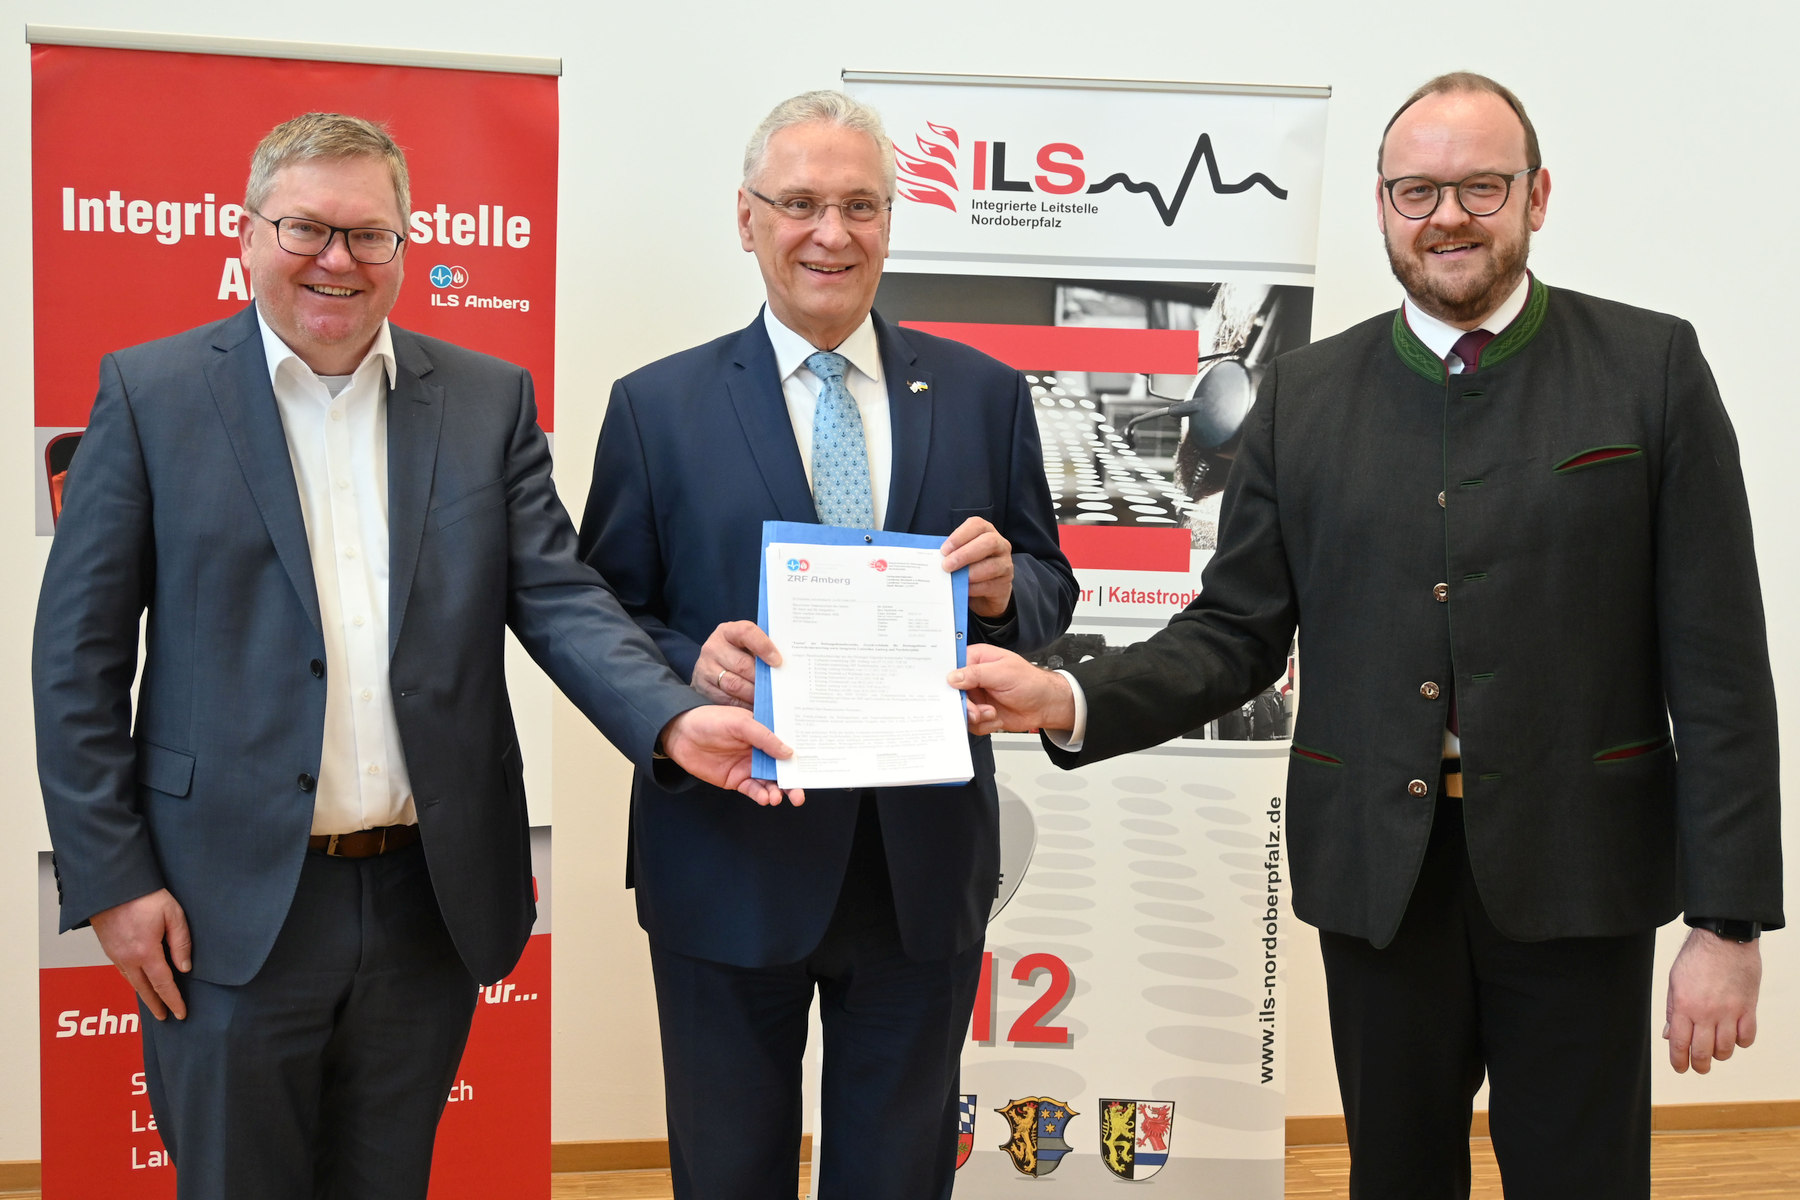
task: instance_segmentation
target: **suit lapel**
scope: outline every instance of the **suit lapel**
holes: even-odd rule
[[[397,646],[418,561],[433,481],[444,411],[442,389],[427,380],[433,365],[421,345],[406,331],[390,325],[396,360],[396,377],[387,401],[388,512],[390,547],[389,653]]]
[[[736,370],[727,374],[726,385],[749,448],[751,464],[758,471],[782,521],[816,523],[818,519],[784,397],[771,344],[760,314],[738,337],[731,356]],[[704,470],[740,469],[734,464],[701,464]]]
[[[931,435],[932,416],[934,408],[931,373],[918,369],[917,356],[902,333],[875,313],[874,319],[889,402],[893,446],[888,502],[883,529],[902,532],[910,530],[922,488]]]
[[[316,585],[292,461],[253,307],[248,307],[221,326],[213,344],[218,353],[206,366],[208,385],[247,484],[279,558],[315,630],[321,626]]]

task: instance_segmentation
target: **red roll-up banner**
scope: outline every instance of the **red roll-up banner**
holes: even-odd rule
[[[38,532],[53,533],[60,479],[95,397],[98,361],[104,353],[228,316],[251,300],[236,237],[251,151],[269,128],[300,112],[337,110],[384,122],[407,153],[413,182],[404,283],[393,322],[519,363],[534,373],[543,428],[553,429],[558,96],[554,75],[71,45],[33,45],[32,181]]]
[[[412,189],[402,290],[393,322],[519,363],[535,376],[542,426],[553,421],[558,99],[555,61],[481,59],[475,67],[420,65],[417,52],[368,50],[364,62],[362,48],[232,45],[221,53],[60,44],[32,32],[32,221],[34,254],[36,491],[38,532],[53,534],[62,474],[88,420],[103,353],[229,316],[252,300],[236,237],[250,155],[267,130],[300,112],[336,110],[384,123],[408,155]],[[175,1180],[145,1094],[136,1000],[88,930],[57,936],[54,886],[47,854],[41,863],[42,1191],[46,1200],[173,1197]],[[549,1196],[550,1074],[549,829],[532,831],[540,920],[515,973],[480,993],[472,1035],[440,1126],[431,1200]],[[95,30],[95,42],[130,39]]]

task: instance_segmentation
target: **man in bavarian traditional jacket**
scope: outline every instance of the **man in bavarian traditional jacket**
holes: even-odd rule
[[[1674,1069],[1703,1071],[1754,1039],[1761,931],[1782,926],[1776,717],[1750,520],[1734,435],[1692,327],[1682,320],[1547,286],[1525,270],[1530,234],[1544,222],[1551,181],[1521,103],[1492,79],[1461,73],[1433,79],[1405,102],[1384,133],[1375,201],[1403,306],[1278,360],[1265,379],[1224,495],[1219,544],[1198,599],[1145,644],[1053,674],[983,646],[952,679],[971,693],[976,730],[1044,728],[1050,755],[1067,768],[1160,742],[1244,701],[1281,673],[1297,625],[1306,687],[1290,761],[1288,838],[1296,914],[1320,928],[1335,1052],[1352,1154],[1351,1195],[1383,1200],[1468,1195],[1471,1100],[1487,1077],[1494,1148],[1510,1196],[1648,1197],[1654,929],[1681,914],[1692,929],[1671,971],[1664,1035]]]

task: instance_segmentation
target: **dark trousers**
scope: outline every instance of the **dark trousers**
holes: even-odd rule
[[[248,984],[232,987],[184,978],[187,1020],[142,1018],[148,1090],[162,1136],[176,1164],[179,1200],[421,1200],[426,1195],[436,1128],[467,1039],[477,987],[457,954],[440,916],[420,846],[387,855],[354,861],[308,853],[292,906],[267,963]]]
[[[820,1153],[814,1163],[814,1195],[829,1200],[929,1200],[950,1194],[956,1157],[958,1070],[979,974],[981,946],[944,960],[916,962],[903,953],[871,798],[862,805],[855,852],[830,926],[817,949],[801,962],[768,968],[743,968],[686,957],[651,945],[663,1054],[672,1178],[676,1200],[794,1200],[802,1132],[802,1063],[813,993],[818,992],[824,1043]]]
[[[1469,1138],[1473,1099],[1485,1074],[1490,1081],[1490,1130],[1506,1194],[1526,1200],[1644,1200],[1649,1197],[1652,931],[1621,937],[1518,942],[1503,937],[1488,919],[1470,873],[1460,800],[1441,801],[1424,863],[1397,938],[1383,950],[1345,934],[1321,933],[1334,1048],[1351,1152],[1350,1194],[1357,1200],[1464,1200],[1470,1193]]]

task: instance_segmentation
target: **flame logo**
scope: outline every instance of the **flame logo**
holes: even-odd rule
[[[933,136],[915,135],[915,141],[921,153],[915,154],[894,144],[898,181],[897,191],[903,196],[918,203],[936,205],[956,212],[956,200],[948,193],[959,190],[954,173],[961,141],[955,128],[927,122],[927,128]]]
[[[868,565],[878,572],[884,572],[889,568],[886,559],[878,558],[870,561]]]

